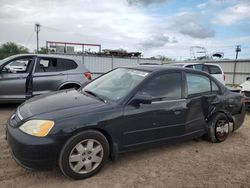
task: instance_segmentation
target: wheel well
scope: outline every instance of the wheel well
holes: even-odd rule
[[[84,130],[77,131],[73,134],[72,135],[71,137],[81,132],[92,130],[97,131],[104,135],[107,140],[109,145],[110,151],[109,158],[110,156],[111,160],[115,161],[117,159],[118,155],[118,148],[116,144],[114,143],[112,138],[108,132],[102,129],[96,128],[88,128],[86,129],[82,129]]]
[[[80,86],[79,84],[75,83],[69,83],[67,84],[66,84],[62,86],[61,86],[59,90],[67,89],[74,88],[78,89]]]
[[[235,123],[233,118],[230,114],[223,111],[218,111],[216,112],[209,117],[208,120],[209,120],[216,115],[220,113],[224,114],[228,119],[231,124],[232,122],[232,127],[233,125],[232,130],[233,132],[234,128],[234,125]]]

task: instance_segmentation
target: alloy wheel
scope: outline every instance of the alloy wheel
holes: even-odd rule
[[[76,173],[80,174],[84,174],[89,173],[96,169],[101,163],[103,159],[103,155],[104,153],[102,145],[97,140],[93,139],[87,139],[78,143],[71,151],[69,157],[69,164],[71,169]]]

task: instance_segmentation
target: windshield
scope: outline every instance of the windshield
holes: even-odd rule
[[[83,88],[83,91],[88,92],[90,92],[89,91],[93,93],[97,96],[105,100],[110,101],[117,102],[121,100],[127,96],[129,92],[133,90],[148,74],[148,72],[137,70],[125,68],[118,68],[104,75],[90,83],[87,86]]]

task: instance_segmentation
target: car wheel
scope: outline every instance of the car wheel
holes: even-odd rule
[[[208,125],[209,126],[208,130],[208,134],[207,136],[210,141],[214,143],[217,142],[221,142],[225,141],[228,136],[230,133],[230,129],[228,117],[224,114],[221,113],[217,114],[209,120]]]
[[[68,140],[62,149],[60,153],[59,160],[59,165],[60,169],[65,176],[75,179],[83,179],[92,176],[98,172],[104,165],[107,161],[109,156],[109,144],[105,136],[99,132],[94,130],[90,130],[79,133]]]

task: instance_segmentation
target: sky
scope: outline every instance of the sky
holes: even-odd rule
[[[190,47],[195,46],[201,46],[206,48],[209,54],[216,52],[224,52],[226,58],[235,58],[235,49],[236,45],[241,45],[242,50],[239,54],[239,58],[250,58],[250,0],[151,0],[20,0],[0,0],[1,7],[0,12],[0,44],[10,41],[23,45],[32,50],[36,49],[36,38],[34,30],[35,23],[41,23],[40,40],[40,46],[45,46],[46,40],[101,44],[103,49],[117,49],[122,48],[128,51],[138,51],[142,52],[144,57],[150,57],[160,55],[166,56],[178,60],[182,60],[190,58]]]

